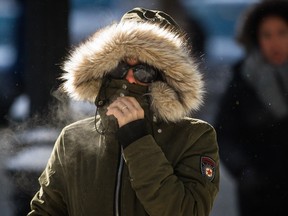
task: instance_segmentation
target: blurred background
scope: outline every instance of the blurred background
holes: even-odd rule
[[[191,37],[193,45],[193,54],[199,63],[203,72],[207,91],[205,104],[196,116],[213,124],[220,98],[231,76],[230,67],[243,56],[243,49],[236,43],[235,36],[242,12],[251,5],[259,1],[246,0],[121,0],[0,0],[0,129],[0,207],[2,216],[26,215],[29,210],[29,203],[33,195],[38,189],[37,179],[46,164],[54,143],[62,127],[69,123],[87,116],[93,116],[95,111],[94,104],[72,101],[57,92],[60,82],[57,78],[61,72],[60,66],[71,48],[86,38],[101,27],[119,20],[123,13],[137,6],[163,10],[175,18],[178,23],[183,26]],[[222,165],[220,189],[211,216],[238,216],[238,208],[234,180]]]

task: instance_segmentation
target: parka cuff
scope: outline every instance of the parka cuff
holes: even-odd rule
[[[125,125],[118,129],[117,135],[119,142],[123,149],[124,149],[129,145],[135,141],[148,134],[146,126],[146,123],[144,119],[138,119],[140,120],[136,120]]]

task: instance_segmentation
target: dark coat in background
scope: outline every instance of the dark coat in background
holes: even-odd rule
[[[280,215],[279,212],[287,211],[285,205],[288,198],[287,185],[285,181],[286,169],[288,165],[287,156],[288,110],[287,81],[285,84],[285,79],[275,79],[277,86],[282,85],[286,85],[286,89],[275,96],[284,99],[280,101],[287,105],[283,107],[283,111],[280,118],[272,108],[272,101],[263,101],[263,97],[267,96],[264,92],[260,93],[261,77],[255,78],[251,78],[251,74],[243,72],[244,64],[244,60],[234,66],[234,76],[229,84],[226,92],[223,96],[219,114],[216,121],[216,128],[220,150],[221,161],[228,169],[239,185],[238,191],[240,195],[240,206],[242,215],[251,215],[251,212],[255,212],[259,215],[267,215],[267,211],[273,215]],[[261,86],[264,91],[272,92],[273,85]],[[288,70],[286,70],[286,78],[287,80]],[[257,68],[262,66],[255,64]]]

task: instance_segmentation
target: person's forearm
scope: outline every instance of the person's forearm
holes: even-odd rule
[[[128,167],[132,186],[135,191],[138,198],[143,205],[148,214],[152,216],[167,216],[204,215],[202,216],[208,215],[212,207],[213,194],[210,192],[216,189],[214,188],[210,189],[200,180],[199,175],[194,177],[192,171],[188,170],[192,174],[184,174],[185,183],[181,177],[175,175],[174,169],[166,158],[160,147],[156,144],[154,138],[148,135],[128,146],[124,151],[124,158]]]

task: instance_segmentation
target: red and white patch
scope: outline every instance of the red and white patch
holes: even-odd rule
[[[207,156],[202,156],[201,159],[201,169],[202,175],[206,177],[211,181],[214,179],[215,175],[215,168],[216,164],[214,160]]]

